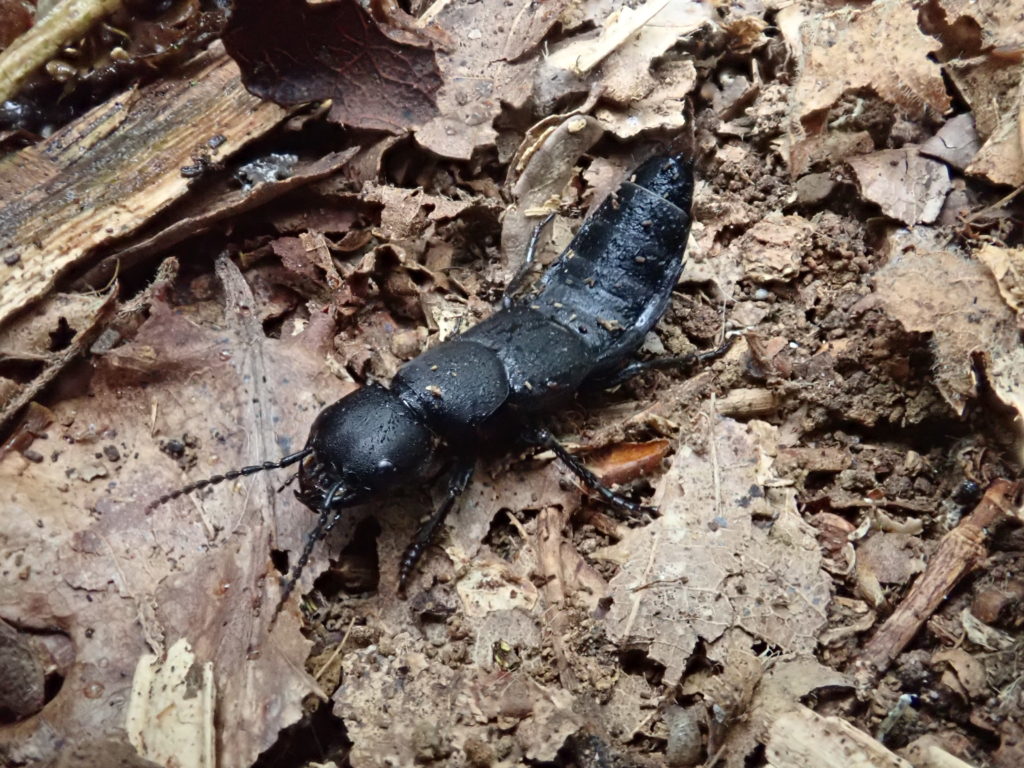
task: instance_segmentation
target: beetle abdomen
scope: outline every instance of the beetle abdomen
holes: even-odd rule
[[[574,239],[539,282],[539,293],[519,300],[579,334],[588,348],[593,373],[608,369],[637,348],[664,312],[683,267],[683,256],[689,232],[693,177],[688,164],[681,156],[654,158],[643,165],[584,222]]]
[[[463,337],[490,348],[501,363],[509,386],[508,405],[521,412],[534,412],[552,409],[569,400],[592,369],[589,350],[578,334],[539,311],[525,306],[515,306],[498,312],[466,332]]]

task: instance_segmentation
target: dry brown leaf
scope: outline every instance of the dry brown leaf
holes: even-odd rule
[[[951,187],[947,168],[944,164],[920,156],[917,147],[909,146],[896,150],[887,150],[849,158],[847,162],[855,172],[863,198],[879,205],[885,214],[906,224],[931,223],[937,218]]]
[[[936,134],[921,145],[919,149],[920,153],[939,159],[962,171],[968,166],[982,144],[974,127],[974,122],[970,112],[951,117]]]
[[[768,741],[773,725],[781,716],[799,706],[801,701],[813,692],[827,688],[849,688],[851,684],[845,675],[820,663],[811,656],[801,655],[784,657],[768,664],[766,669],[757,678],[749,699],[741,709],[727,709],[733,722],[718,747],[722,752],[727,768],[742,768],[748,764],[748,757],[759,745]],[[723,701],[721,693],[717,693],[713,678],[700,688],[715,703],[721,705]],[[732,638],[731,642],[735,644],[739,638]]]
[[[1024,248],[1008,248],[986,243],[974,254],[991,272],[1005,302],[1017,315],[1019,324],[1024,324],[1024,267]]]
[[[23,627],[60,628],[72,641],[76,655],[62,686],[42,717],[28,720],[0,736],[9,755],[56,748],[51,736],[70,749],[99,733],[125,735],[130,686],[139,659],[146,653],[162,654],[182,637],[192,646],[198,664],[213,663],[218,685],[215,743],[220,766],[247,766],[277,738],[278,731],[301,716],[300,698],[317,688],[301,669],[309,648],[290,609],[281,615],[272,634],[266,627],[279,591],[268,546],[285,550],[300,547],[310,524],[310,513],[291,496],[277,494],[275,477],[224,485],[208,496],[183,499],[145,515],[146,504],[191,478],[281,455],[301,444],[314,414],[345,386],[324,371],[323,361],[333,333],[330,316],[317,313],[304,333],[268,340],[252,312],[253,296],[229,261],[218,269],[228,308],[210,303],[189,308],[221,326],[209,330],[156,300],[134,339],[98,359],[95,374],[53,409],[57,419],[49,440],[35,443],[49,460],[33,464],[12,453],[0,458],[0,483],[7,520],[4,552],[40,566],[0,577],[0,613]],[[160,446],[165,439],[195,435],[194,467],[186,476]],[[302,583],[306,587],[325,563],[319,551]]]
[[[630,530],[621,542],[594,554],[622,565],[610,584],[614,602],[607,618],[608,635],[625,646],[643,649],[649,657],[666,667],[665,680],[669,685],[678,680],[698,638],[712,641],[733,625],[791,652],[808,652],[815,647],[817,633],[824,624],[831,582],[820,566],[820,552],[812,529],[799,518],[792,493],[786,489],[765,489],[773,477],[770,467],[776,449],[774,429],[758,421],[745,426],[729,419],[715,418],[708,439],[708,450],[700,456],[684,446],[676,455],[671,468],[660,480],[655,498],[662,515],[644,528]],[[754,519],[775,520],[769,529],[754,524]]]
[[[639,130],[638,125],[681,125],[681,117],[671,105],[656,104],[653,94],[656,90],[665,98],[679,98],[693,88],[687,69],[678,62],[664,65],[658,75],[651,71],[653,62],[683,37],[710,23],[709,7],[686,0],[651,0],[634,8],[616,4],[609,5],[599,1],[584,4],[582,15],[599,28],[596,34],[583,33],[555,47],[538,71],[534,92],[540,104],[553,103],[565,97],[566,92],[599,92],[604,98],[625,108],[634,108],[643,101],[645,105],[640,108],[647,116],[632,123],[627,115],[609,111],[609,125],[617,132],[622,129],[624,135],[633,135]]]
[[[650,82],[645,88],[636,90],[620,101],[626,108],[621,110],[605,108],[597,108],[595,115],[609,131],[622,139],[631,138],[644,131],[660,129],[681,129],[686,123],[686,100],[696,85],[697,73],[692,61],[669,61],[656,67],[649,77]]]
[[[982,48],[995,47],[1004,47],[1010,49],[1020,49],[1024,44],[1024,16],[1021,15],[1019,1],[1012,0],[939,0],[938,5],[944,11],[947,23],[952,26],[964,19],[969,19],[975,22],[981,33],[981,44]]]
[[[239,0],[234,3],[223,36],[225,46],[240,67],[247,89],[261,97],[288,106],[316,100],[332,99],[331,118],[356,127],[403,133],[438,114],[434,96],[441,83],[434,54],[424,40],[417,40],[418,46],[408,44],[410,35],[389,35],[392,30],[379,24],[354,0],[339,0],[329,3],[307,3],[302,0]]]
[[[437,94],[438,115],[415,130],[416,139],[421,145],[442,156],[468,160],[476,149],[494,146],[497,133],[492,123],[504,104],[521,107],[531,94],[533,74],[538,64],[537,56],[514,62],[496,55],[495,41],[504,40],[521,15],[521,7],[514,3],[503,3],[485,7],[469,0],[437,4],[438,14],[425,18],[453,34],[452,46],[436,54],[443,84]]]
[[[893,233],[888,241],[889,261],[877,272],[875,292],[885,309],[909,331],[931,334],[931,345],[936,357],[935,382],[943,396],[957,414],[962,414],[968,402],[977,396],[976,363],[980,362],[996,395],[1019,414],[1024,414],[1024,353],[1019,342],[1016,317],[1005,304],[990,271],[977,260],[967,258],[951,246],[940,242],[934,233],[919,229]]]
[[[545,215],[558,210],[562,196],[573,177],[579,157],[597,142],[603,131],[598,121],[588,116],[577,114],[565,116],[558,115],[547,118],[531,127],[510,164],[509,179],[512,184],[513,204],[508,208],[502,221],[501,246],[508,267],[505,279],[506,284],[524,260],[528,244],[535,228]]]
[[[984,142],[966,169],[969,174],[981,176],[994,183],[1018,186],[1024,183],[1024,152],[1021,134],[1024,129],[1024,80],[1021,64],[993,57],[980,57],[966,61],[951,61],[946,66],[946,70],[971,109],[977,131]]]
[[[860,11],[844,9],[832,13],[811,15],[800,20],[800,42],[795,52],[799,54],[800,75],[792,91],[790,101],[795,119],[805,122],[815,114],[831,107],[846,93],[868,87],[913,117],[922,117],[930,110],[941,115],[949,109],[950,102],[938,65],[928,57],[942,45],[918,29],[918,12],[914,7],[898,0],[881,0]],[[790,130],[794,142],[802,137],[803,129],[795,124]],[[786,27],[793,35],[794,23]]]
[[[638,57],[646,62],[661,55],[682,36],[698,29],[709,21],[708,9],[702,5],[682,0],[650,0],[634,8],[621,6],[599,20],[601,27],[597,36],[577,39],[559,48],[548,57],[547,66],[584,76],[614,53],[624,56],[621,64],[613,64],[612,69],[622,65],[622,75],[630,78],[647,76],[646,68],[627,74],[626,63]]]

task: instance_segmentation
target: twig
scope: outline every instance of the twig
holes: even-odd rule
[[[1000,523],[1015,518],[1020,519],[1019,498],[1021,483],[1000,479],[992,483],[974,510],[943,538],[924,572],[913,585],[897,608],[864,647],[853,665],[859,690],[866,691],[907,645],[920,628],[937,609],[962,577],[981,564],[987,555],[986,541],[991,529]]]

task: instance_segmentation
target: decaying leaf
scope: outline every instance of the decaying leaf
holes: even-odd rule
[[[917,147],[906,147],[898,150],[887,150],[851,158],[847,161],[854,171],[865,199],[877,203],[884,213],[909,225],[934,222],[938,216],[950,188],[949,174],[944,164],[921,156]]]
[[[858,11],[844,9],[828,14],[808,14],[799,23],[800,42],[798,49],[800,74],[790,98],[795,118],[803,122],[803,128],[793,127],[793,140],[799,141],[814,115],[830,108],[845,94],[864,88],[871,88],[881,97],[913,116],[922,116],[929,110],[942,115],[950,107],[950,101],[937,64],[929,59],[930,55],[942,46],[919,31],[917,9],[896,0],[882,0]],[[784,29],[797,29],[795,24]]]
[[[980,43],[983,48],[996,47],[1011,50],[1020,48],[1024,43],[1024,20],[1021,16],[1019,6],[1012,0],[987,0],[983,2],[972,2],[968,0],[939,0],[938,4],[945,14],[947,23],[953,26],[966,22],[980,33]]]
[[[513,203],[507,210],[502,223],[501,247],[508,265],[506,282],[523,261],[535,228],[545,215],[557,211],[563,194],[573,177],[576,163],[580,156],[596,143],[603,133],[600,123],[595,119],[582,115],[571,115],[564,118],[560,116],[541,122],[521,145],[511,165]]]
[[[919,231],[893,233],[888,242],[889,261],[877,274],[875,293],[885,309],[909,331],[931,334],[931,344],[936,356],[935,382],[955,413],[962,414],[968,402],[977,396],[976,365],[980,363],[994,391],[1000,399],[1019,413],[1024,413],[1024,351],[1019,344],[1016,316],[1004,303],[991,273],[979,261],[967,258],[950,245],[941,243],[931,234]]]
[[[945,67],[958,89],[970,106],[978,134],[985,141],[967,168],[968,173],[984,177],[994,183],[1016,186],[1024,183],[1024,82],[1019,64],[992,57],[980,57],[972,60],[951,62]]]
[[[622,566],[610,583],[613,605],[607,620],[609,635],[626,646],[642,649],[650,658],[665,666],[665,680],[678,680],[699,637],[711,642],[732,626],[740,626],[752,634],[791,652],[810,652],[816,644],[816,632],[823,626],[829,597],[829,580],[820,567],[820,554],[811,528],[800,520],[791,494],[783,489],[765,489],[771,478],[771,458],[776,449],[773,429],[756,421],[746,427],[728,419],[715,419],[708,435],[708,450],[701,457],[684,448],[677,453],[671,466],[659,483],[655,498],[662,515],[646,527],[630,530],[622,541],[595,554]],[[767,530],[753,523],[758,519],[772,519],[775,523]]]
[[[213,768],[217,763],[214,747],[214,700],[216,695],[213,662],[198,663],[186,640],[182,637],[168,649],[164,659],[149,653],[140,657],[132,683],[131,697],[126,722],[129,740],[141,756],[163,765],[175,761],[198,768]]]
[[[1024,313],[1024,248],[1006,248],[986,243],[976,252],[976,256],[990,271],[996,282],[1004,301],[1017,314],[1019,324],[1024,322],[1021,318]]]
[[[981,146],[971,114],[965,113],[956,116],[947,121],[935,135],[922,144],[919,150],[921,154],[942,160],[958,170],[965,170]]]
[[[723,667],[722,674],[684,682],[685,691],[701,691],[712,704],[726,712],[735,722],[714,746],[721,751],[726,767],[737,768],[748,765],[749,757],[759,745],[771,740],[776,720],[801,706],[800,702],[815,691],[848,688],[852,685],[844,675],[822,664],[811,655],[788,655],[767,663],[746,652],[745,658],[740,652],[741,645],[750,641],[742,632],[733,631],[725,638],[710,650],[716,659],[720,659]],[[735,693],[745,686],[749,687],[745,696],[738,700]]]
[[[355,1],[310,4],[302,0],[236,2],[224,34],[225,47],[240,66],[247,87],[261,97],[287,106],[313,100],[332,99],[331,115],[335,120],[349,125],[401,133],[426,122],[437,114],[436,93],[441,84],[433,51],[396,42],[387,36]]]
[[[270,634],[267,626],[278,592],[267,546],[299,547],[308,527],[308,513],[295,499],[275,493],[275,480],[266,476],[252,488],[225,486],[212,495],[146,513],[147,504],[188,477],[160,446],[177,439],[199,475],[276,456],[303,439],[312,415],[343,386],[323,368],[324,347],[331,342],[331,318],[316,314],[303,334],[268,340],[250,311],[253,296],[231,262],[222,262],[221,279],[227,306],[194,307],[195,311],[222,314],[222,330],[205,329],[155,299],[135,338],[99,359],[96,372],[54,409],[57,426],[49,429],[50,440],[35,442],[49,460],[33,465],[14,452],[0,457],[0,485],[4,490],[6,554],[48,566],[21,573],[6,568],[0,580],[0,603],[5,615],[23,627],[63,628],[76,650],[60,692],[47,706],[45,717],[26,721],[20,731],[0,733],[3,746],[12,760],[52,738],[79,743],[83,734],[123,732],[130,687],[138,659],[147,652],[161,655],[181,637],[191,644],[198,665],[212,663],[218,683],[216,749],[222,766],[247,766],[276,739],[279,729],[299,718],[301,696],[316,688],[301,669],[309,647],[289,613],[283,614]],[[324,565],[318,554],[307,579]]]
[[[515,29],[523,11],[521,3],[505,3],[488,7],[488,13],[479,13],[479,6],[466,0],[434,5],[436,15],[428,19],[446,30],[457,30],[449,49],[437,53],[443,84],[437,96],[439,114],[416,130],[416,139],[421,145],[442,156],[468,160],[476,149],[493,146],[497,136],[493,122],[500,112],[502,103],[522,107],[528,99],[538,61],[533,56],[512,62],[496,55],[495,41],[508,41],[508,30]]]

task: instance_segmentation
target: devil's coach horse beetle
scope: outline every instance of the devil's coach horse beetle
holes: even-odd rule
[[[288,598],[316,543],[340,520],[344,509],[370,500],[386,490],[421,478],[441,450],[451,453],[446,496],[406,549],[398,571],[402,590],[439,526],[470,481],[479,444],[509,435],[540,449],[550,449],[589,488],[611,504],[635,511],[642,507],[608,489],[539,423],[541,415],[565,406],[582,387],[610,388],[647,369],[684,366],[723,355],[729,344],[706,353],[622,364],[662,316],[681,273],[690,226],[693,179],[690,163],[681,155],[655,157],[644,163],[585,221],[569,245],[533,288],[517,296],[532,263],[543,223],[535,231],[522,268],[508,285],[499,310],[486,320],[424,352],[401,367],[388,387],[370,383],[323,409],[315,420],[304,449],[279,460],[234,470],[193,483],[157,499],[148,509],[187,493],[230,479],[300,463],[297,497],[319,517],[294,568],[283,580],[278,611]]]

